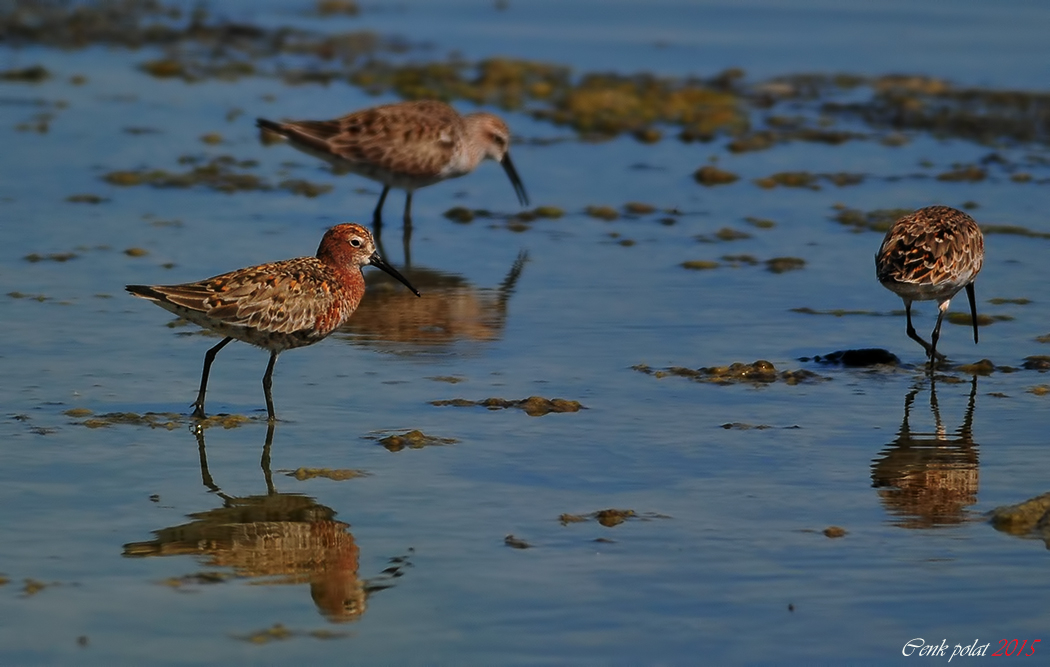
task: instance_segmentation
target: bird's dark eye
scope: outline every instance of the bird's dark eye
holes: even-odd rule
[[[506,140],[503,136],[494,134],[492,137],[493,142],[500,147],[504,147],[506,144]]]
[[[350,244],[354,247],[360,247],[362,243],[360,239],[358,238],[355,238],[351,239]]]

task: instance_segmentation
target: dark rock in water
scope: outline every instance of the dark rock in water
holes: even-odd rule
[[[1040,355],[1032,356],[1026,357],[1022,366],[1024,368],[1028,370],[1046,370],[1050,369],[1050,356]]]
[[[867,348],[863,349],[836,351],[825,355],[818,355],[811,358],[800,358],[801,361],[813,361],[823,364],[831,364],[852,367],[866,367],[880,365],[889,365],[896,366],[900,364],[899,358],[887,350],[880,348]]]

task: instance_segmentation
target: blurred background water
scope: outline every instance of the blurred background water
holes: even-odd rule
[[[987,512],[1042,496],[1048,489],[1045,290],[1048,241],[1050,8],[1039,2],[445,2],[365,3],[356,12],[318,13],[314,4],[271,0],[205,5],[201,26],[228,26],[211,41],[91,39],[81,44],[31,32],[42,8],[63,12],[76,4],[4,2],[0,92],[0,306],[4,465],[0,470],[0,656],[9,664],[329,662],[351,656],[365,664],[618,664],[888,662],[914,637],[948,645],[1039,639],[1047,624],[1040,500],[992,526]],[[325,228],[348,219],[367,223],[380,188],[359,176],[335,176],[311,157],[260,142],[253,118],[325,118],[402,97],[398,88],[353,85],[344,74],[410,65],[473,63],[497,56],[566,67],[573,82],[593,73],[689,78],[733,99],[745,122],[688,142],[668,122],[601,134],[548,120],[542,99],[499,109],[517,137],[511,153],[535,206],[558,207],[561,218],[524,216],[497,166],[416,192],[411,247],[402,246],[399,191],[388,202],[383,251],[425,294],[419,301],[377,278],[347,329],[318,345],[281,356],[273,382],[279,422],[268,431],[260,383],[267,355],[240,343],[224,349],[212,370],[208,408],[225,416],[198,429],[188,417],[208,339],[122,291],[126,283],[175,283],[314,251]],[[981,374],[954,365],[931,380],[922,370],[922,350],[905,336],[900,300],[875,282],[872,257],[882,237],[865,213],[935,204],[965,207],[986,229],[987,259],[976,285],[979,311],[992,317],[975,348],[968,325],[946,324],[940,347],[957,365],[990,359]],[[268,35],[294,30],[368,46],[357,59],[262,51]],[[796,375],[771,382],[704,382],[659,372],[762,360]],[[255,178],[255,188],[228,193],[201,183],[152,188],[143,173],[189,174],[195,167]],[[432,402],[533,397],[579,401],[583,410],[540,415]],[[814,356],[859,348],[886,348],[902,363],[877,369],[821,365]],[[238,39],[256,48],[253,72],[190,75],[164,67],[247,60]],[[692,175],[705,164],[740,177],[727,185],[703,186]],[[138,23],[185,27],[197,5],[173,2],[181,11]],[[805,188],[757,182],[781,173],[803,174]],[[490,213],[459,224],[442,215],[456,206]],[[733,148],[764,130],[776,139],[763,150]],[[915,326],[928,334],[935,308],[920,303]],[[803,260],[797,271],[769,271],[776,257]],[[290,178],[328,191],[301,197]],[[879,106],[907,93],[897,116]],[[616,220],[588,215],[588,207],[610,207]]]

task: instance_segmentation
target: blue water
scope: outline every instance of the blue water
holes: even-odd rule
[[[188,418],[204,352],[216,340],[168,326],[170,315],[123,292],[126,283],[174,283],[314,251],[325,227],[346,220],[368,221],[379,188],[356,176],[337,177],[289,147],[259,145],[253,117],[328,117],[382,101],[346,84],[289,86],[267,77],[193,83],[149,78],[134,66],[161,53],[94,47],[77,51],[4,47],[0,70],[42,64],[53,76],[40,84],[0,82],[0,295],[0,432],[6,464],[0,468],[0,655],[4,664],[245,664],[355,660],[367,664],[785,664],[890,662],[912,638],[963,645],[1040,637],[1046,628],[1045,545],[992,529],[985,513],[1047,492],[1046,372],[1020,369],[1026,356],[1048,354],[1043,239],[990,233],[977,291],[980,312],[1011,317],[982,328],[978,347],[967,327],[946,324],[940,349],[962,364],[984,358],[1016,370],[978,377],[968,435],[959,436],[971,405],[971,375],[948,371],[932,386],[921,370],[922,350],[905,336],[900,300],[875,282],[872,257],[882,237],[834,223],[835,204],[862,210],[973,202],[977,221],[1050,232],[1046,145],[1003,142],[995,146],[910,132],[904,147],[857,140],[838,146],[796,142],[757,152],[729,154],[724,137],[707,144],[641,143],[628,136],[593,144],[523,113],[503,113],[518,138],[513,158],[535,204],[561,207],[567,215],[514,232],[498,221],[450,222],[441,213],[456,205],[515,213],[514,192],[497,166],[416,193],[411,260],[424,299],[374,288],[346,332],[280,358],[273,383],[278,416],[266,466],[260,461],[267,438],[261,380],[267,354],[238,343],[218,355],[209,386],[209,411],[250,417],[243,426],[206,428],[204,452]],[[222,3],[216,12],[244,22],[377,32],[428,45],[403,56],[420,61],[508,55],[570,65],[574,70],[709,76],[739,66],[752,82],[798,73],[922,74],[969,86],[1046,91],[1050,10],[1040,3],[524,3],[367,3],[358,17],[322,21],[304,16],[298,3],[262,4]],[[237,193],[108,185],[102,174],[141,167],[177,170],[184,154],[258,160],[262,179],[303,178],[335,188],[314,199],[274,191]],[[718,366],[758,360],[820,374],[810,383],[726,386],[644,374],[631,367]],[[581,412],[530,417],[520,410],[431,405],[442,399],[534,396],[580,401]],[[127,546],[169,536],[213,510],[268,504],[310,511],[247,510],[154,556],[130,557]],[[902,359],[901,369],[876,372],[825,367],[798,358],[862,347],[885,347]],[[866,173],[860,186],[762,190],[751,180],[786,170]],[[943,182],[933,176],[995,152],[1033,174],[1034,183],[1015,183],[995,164],[979,183]],[[680,263],[739,254],[805,259],[804,269],[776,275],[760,264],[688,272]],[[584,207],[633,201],[680,211],[670,226],[657,213],[607,222],[584,215]],[[172,428],[127,424],[90,429],[84,421],[116,413],[176,413]],[[414,429],[456,442],[390,452],[377,439]],[[402,267],[399,192],[387,201],[386,258]],[[697,186],[691,173],[714,157],[742,180],[716,189]],[[613,527],[558,519],[613,508],[633,510],[638,516]],[[352,480],[289,477],[299,467],[366,471]],[[901,461],[895,486],[873,486],[873,465]],[[338,623],[321,601],[340,592],[356,606]],[[260,645],[244,639],[277,623],[292,635]],[[701,244],[724,226],[747,232],[748,239]],[[529,255],[512,291],[498,290],[523,250]],[[47,133],[17,129],[40,113],[53,113]],[[933,305],[919,304],[915,326],[932,328]],[[807,315],[792,309],[869,311],[873,315]],[[925,443],[899,439],[910,393],[909,426]],[[26,261],[29,254],[75,253],[69,261]],[[96,205],[65,201],[79,193],[108,199]],[[771,230],[752,227],[746,217],[773,219]],[[198,141],[211,131],[224,137],[217,147]],[[831,525],[848,531],[837,539],[820,532]],[[508,534],[532,546],[511,549]]]

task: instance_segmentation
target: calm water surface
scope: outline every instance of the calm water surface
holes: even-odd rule
[[[457,225],[441,215],[453,205],[516,214],[513,191],[496,165],[416,193],[410,256],[400,240],[401,192],[387,202],[384,254],[411,277],[425,297],[376,283],[346,330],[318,345],[281,356],[273,382],[279,422],[268,432],[260,385],[267,354],[240,343],[226,348],[213,366],[208,409],[247,419],[195,429],[188,416],[209,339],[123,291],[126,283],[182,282],[273,259],[312,254],[325,228],[344,220],[368,221],[379,187],[359,177],[337,177],[284,145],[261,146],[252,118],[328,117],[382,101],[344,83],[291,86],[266,76],[194,83],[149,77],[137,67],[162,51],[6,45],[0,51],[0,70],[43,65],[52,75],[41,83],[0,81],[0,293],[3,465],[0,469],[0,655],[4,664],[319,664],[351,659],[367,664],[629,664],[890,662],[912,638],[966,645],[1014,638],[1047,641],[1046,549],[1036,529],[1016,536],[992,528],[987,512],[1050,492],[1046,372],[1022,368],[1027,357],[1049,354],[1050,312],[1046,302],[1050,160],[1044,139],[988,143],[907,130],[905,144],[788,142],[764,151],[731,153],[725,136],[708,143],[640,142],[628,136],[595,143],[521,112],[503,113],[519,138],[513,157],[535,204],[560,207],[566,215],[516,226],[499,217]],[[1050,8],[1041,3],[740,3],[512,3],[502,12],[483,2],[365,4],[359,16],[319,21],[291,2],[225,3],[215,11],[243,23],[327,31],[371,30],[413,46],[401,58],[420,61],[510,55],[595,71],[710,77],[728,67],[744,67],[749,83],[803,73],[920,74],[993,89],[1045,92],[1050,76]],[[995,317],[974,347],[969,327],[946,324],[940,348],[959,364],[987,358],[1003,369],[976,377],[956,369],[925,377],[920,348],[906,338],[900,300],[875,282],[872,258],[882,235],[836,224],[837,209],[915,208],[933,203],[967,207],[981,224],[1021,226],[1035,235],[991,234],[977,288],[979,311]],[[294,177],[335,187],[314,199],[280,189],[224,194],[204,188],[118,187],[102,179],[109,171],[145,168],[179,171],[181,155],[259,161],[250,171],[271,183]],[[720,385],[638,372],[634,366],[699,368],[760,360],[819,376],[806,382]],[[579,400],[581,412],[531,416],[520,410],[432,405],[435,400],[533,397]],[[851,369],[800,360],[842,349],[884,347],[902,359],[897,368]],[[857,185],[763,189],[752,181],[780,171],[865,174]],[[585,207],[634,202],[659,209],[607,222],[584,214]],[[691,173],[712,161],[742,178],[729,186],[701,188]],[[436,440],[390,452],[378,440],[417,429]],[[937,180],[943,171],[986,164],[989,177],[973,183]],[[803,259],[803,269],[774,274],[763,263],[778,256]],[[625,522],[605,527],[593,515],[607,509],[632,510]],[[936,310],[920,303],[915,325],[928,334]],[[834,129],[873,133],[863,122],[831,118]],[[820,101],[802,101],[793,112],[820,118]],[[685,270],[692,259],[721,262],[714,271]],[[1027,183],[1010,180],[1014,165],[1033,176]],[[750,237],[718,240],[727,226]],[[73,195],[95,195],[101,203],[69,202]],[[863,312],[839,317],[799,310]]]

